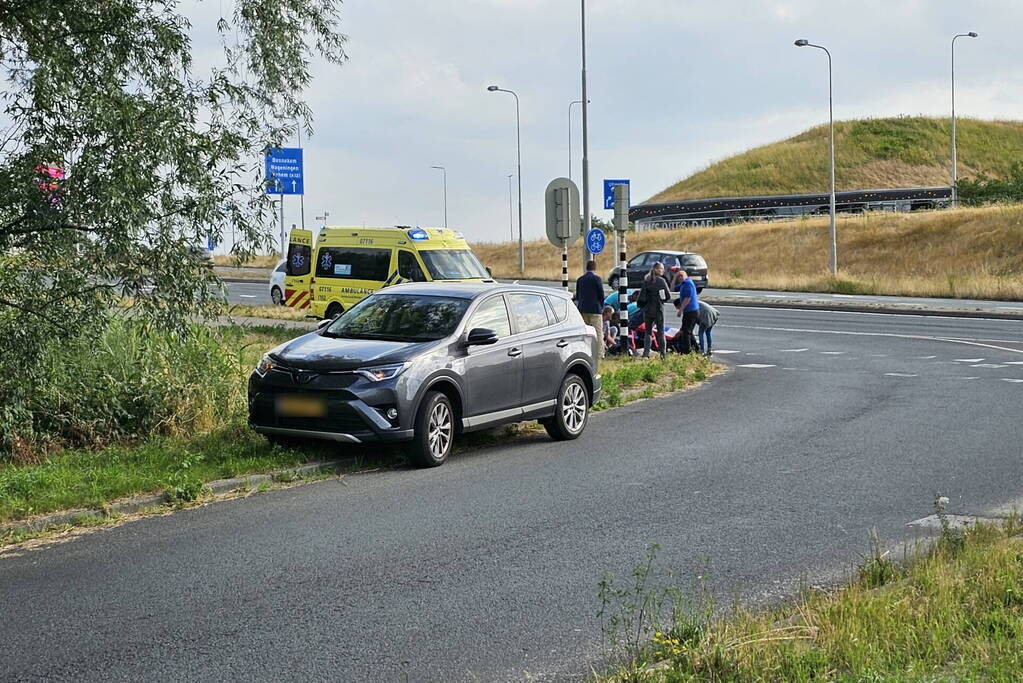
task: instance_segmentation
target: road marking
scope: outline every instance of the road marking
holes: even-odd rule
[[[916,357],[919,359],[933,359],[937,357],[936,355],[930,355],[928,356],[922,356]]]
[[[835,298],[858,299],[863,298],[862,295],[855,295],[835,294],[831,294],[831,296]]]
[[[756,369],[769,368],[776,367],[776,365],[768,364],[750,363],[752,364],[743,364],[736,366],[739,367],[752,368]]]
[[[1007,364],[982,363],[974,364],[970,367],[980,368],[984,368],[997,369],[1007,367]]]
[[[964,380],[975,380],[980,378],[977,376],[968,376],[966,377],[962,377],[957,379]]]
[[[889,355],[887,354],[870,354],[871,357],[886,357]]]
[[[786,367],[781,368],[784,370],[791,371],[809,371],[809,369],[807,368],[800,368]]]
[[[842,351],[824,351],[820,352],[823,355],[842,355],[846,352]]]
[[[795,353],[808,351],[810,349],[808,348],[796,348],[792,349],[784,349],[779,352],[790,352]]]
[[[1009,306],[998,306],[997,308],[1005,310],[1023,310],[1023,307]]]
[[[1023,383],[1023,379],[1011,378],[1002,378],[1002,381],[1013,383]]]
[[[954,358],[955,362],[971,363],[977,363],[981,362],[985,360],[984,358],[975,358],[973,359],[955,359]]]
[[[714,350],[715,355],[716,354],[731,354],[740,353],[740,351],[734,350]]]
[[[242,298],[257,298],[257,296],[256,295],[240,294],[239,296]]]
[[[969,341],[961,339],[923,335],[917,335],[890,333],[828,330],[821,330],[802,328],[783,328],[764,326],[734,325],[722,324],[721,327],[767,331],[774,331],[800,333],[841,335],[852,336],[883,337],[964,344],[972,346],[987,348],[1019,354],[1023,354],[1023,350]]]
[[[1006,361],[1006,364],[1011,365],[1023,365],[1023,361]]]
[[[775,312],[781,310],[802,313],[813,313],[870,316],[881,316],[889,318],[900,317],[909,317],[917,319],[922,317],[930,319],[947,320],[962,322],[964,317],[960,316],[929,314],[924,315],[908,313],[895,313],[889,312],[879,313],[864,311],[850,311],[826,309],[813,309],[758,306],[733,306],[722,302],[719,307],[736,308],[742,308],[750,310],[761,310]],[[1004,323],[1019,323],[1017,319],[991,318],[973,318],[971,320]],[[829,300],[807,299],[811,301],[827,301]]]
[[[896,377],[914,377],[918,376],[917,374],[905,373],[900,373],[890,372],[885,374],[885,376]]]

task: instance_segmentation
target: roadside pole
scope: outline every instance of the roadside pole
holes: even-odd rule
[[[619,284],[618,291],[619,313],[619,343],[624,352],[629,353],[629,337],[628,294],[626,233],[629,217],[629,185],[625,184],[614,185],[614,195],[615,199],[614,214],[615,229],[618,236],[619,252]]]
[[[287,258],[287,243],[285,231],[284,214],[284,196],[283,192],[280,196],[280,222],[281,248],[282,258]]]
[[[550,243],[562,249],[562,289],[568,292],[568,247],[579,238],[579,190],[573,182],[566,178],[557,178],[549,183],[545,191],[546,234]]]

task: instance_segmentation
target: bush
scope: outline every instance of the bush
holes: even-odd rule
[[[8,394],[20,397],[0,411],[0,459],[23,458],[48,446],[100,446],[116,440],[137,439],[160,434],[184,434],[207,430],[241,405],[238,363],[223,349],[219,332],[195,325],[182,335],[111,316],[101,331],[44,350],[38,375],[32,378],[32,391]]]

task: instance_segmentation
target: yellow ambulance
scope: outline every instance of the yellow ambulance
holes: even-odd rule
[[[291,231],[285,276],[285,303],[291,307],[308,310],[310,314],[322,318],[333,318],[366,296],[385,286],[399,282],[445,281],[492,282],[490,274],[480,263],[461,233],[445,228],[428,228],[397,226],[392,228],[325,227],[320,230],[314,243],[312,231],[296,229]]]

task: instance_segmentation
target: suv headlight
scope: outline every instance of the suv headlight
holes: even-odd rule
[[[255,370],[261,377],[266,375],[269,371],[279,367],[279,363],[272,358],[269,354],[264,354],[256,366]]]
[[[357,372],[371,381],[381,381],[391,379],[396,377],[408,367],[408,363],[395,364],[365,368],[360,368]]]

